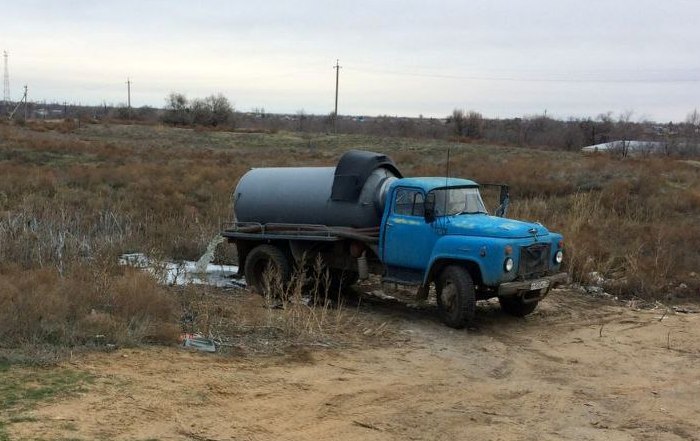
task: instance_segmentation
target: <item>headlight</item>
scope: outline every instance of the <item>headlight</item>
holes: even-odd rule
[[[513,268],[514,264],[513,259],[509,257],[510,258],[506,258],[504,262],[504,269],[506,272],[510,272]]]
[[[556,252],[555,257],[555,263],[557,264],[561,264],[563,260],[563,252],[564,251],[560,250]]]

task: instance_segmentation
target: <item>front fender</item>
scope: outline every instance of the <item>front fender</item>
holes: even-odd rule
[[[436,274],[434,274],[436,266],[445,261],[457,261],[467,263],[479,272],[478,278],[483,282],[483,278],[485,273],[481,254],[482,248],[486,245],[483,238],[470,237],[466,236],[443,236],[437,240],[433,249],[426,272],[424,276],[423,284],[427,285]],[[486,253],[488,254],[488,247]]]
[[[428,269],[425,274],[423,283],[427,285],[433,276],[435,265],[444,260],[462,262],[469,265],[471,270],[479,270],[477,283],[487,286],[494,287],[498,286],[502,283],[511,282],[517,278],[520,248],[524,246],[528,246],[535,242],[550,242],[552,253],[549,258],[553,260],[553,253],[559,249],[563,237],[555,232],[537,241],[530,238],[511,239],[487,237],[451,235],[438,238],[430,258]],[[504,272],[504,262],[507,256],[505,249],[510,245],[516,271]],[[550,260],[549,264],[548,273],[553,274],[560,271],[561,265]]]

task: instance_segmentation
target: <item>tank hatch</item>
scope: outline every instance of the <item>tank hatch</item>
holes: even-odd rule
[[[335,170],[334,178],[331,195],[331,200],[353,202],[357,201],[366,181],[373,171],[379,168],[385,168],[391,171],[397,177],[401,179],[402,175],[392,160],[386,155],[368,151],[356,150],[350,150],[341,157]]]

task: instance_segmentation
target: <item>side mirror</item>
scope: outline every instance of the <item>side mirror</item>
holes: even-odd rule
[[[499,201],[500,205],[496,211],[495,215],[499,217],[506,217],[510,201],[509,191],[509,187],[506,185],[500,185],[500,199]]]
[[[427,223],[431,223],[434,222],[436,217],[435,212],[435,195],[432,191],[426,195],[424,203],[424,217]]]
[[[503,184],[480,183],[480,186],[486,188],[499,188],[499,205],[495,211],[493,216],[502,217],[506,217],[508,210],[510,202],[510,190],[508,185]]]

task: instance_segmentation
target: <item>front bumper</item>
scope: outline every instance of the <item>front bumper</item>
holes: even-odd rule
[[[546,295],[550,289],[568,281],[568,274],[564,272],[548,276],[529,280],[503,283],[498,288],[498,297],[518,296],[522,298],[525,303],[542,300]]]

